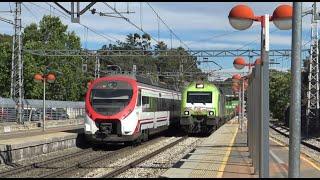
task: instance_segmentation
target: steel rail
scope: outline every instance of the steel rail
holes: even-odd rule
[[[307,147],[318,152],[320,152],[320,147],[314,145],[306,142],[302,140],[301,139],[301,144],[302,144]],[[280,130],[276,129],[277,126],[272,124],[273,125],[269,125],[271,129],[275,130],[275,131],[284,136],[287,138],[289,138],[289,134],[287,134],[283,132]],[[289,131],[289,129],[281,127],[281,128],[286,130]]]
[[[120,174],[124,172],[129,169],[134,168],[134,167],[142,162],[147,160],[153,157],[170,148],[174,146],[180,142],[186,139],[188,137],[186,136],[185,136],[173,142],[155,151],[132,162],[126,165],[114,170],[107,174],[101,177],[104,178],[111,178]]]
[[[74,165],[58,170],[44,175],[40,176],[40,178],[49,178],[58,177],[69,172],[78,168],[81,168],[86,166],[97,162],[100,161],[104,160],[129,149],[132,149],[132,146],[127,146],[129,147],[122,148],[122,149],[110,152],[102,156],[100,156],[98,155],[97,157],[77,163]]]
[[[78,168],[82,168],[95,163],[106,159],[114,156],[115,155],[122,153],[130,149],[134,149],[136,147],[132,146],[127,146],[127,147],[116,150],[103,155],[104,156],[98,156],[88,160],[89,159],[86,159],[81,162],[79,162],[74,165],[58,170],[41,176],[41,178],[49,178],[58,177],[69,172],[74,170]],[[147,143],[152,143],[157,141],[162,137],[158,137],[158,138],[151,140],[147,141]],[[137,147],[139,147],[138,145]]]
[[[42,166],[48,165],[48,164],[57,162],[63,160],[70,159],[78,156],[81,155],[85,154],[93,150],[91,149],[93,148],[89,148],[89,149],[82,150],[77,152],[65,155],[60,156],[55,158],[50,159],[40,162],[38,162],[22,166],[9,170],[2,172],[0,172],[0,177],[6,177],[6,176],[14,174],[19,173],[22,171],[29,170],[35,168],[39,168]]]

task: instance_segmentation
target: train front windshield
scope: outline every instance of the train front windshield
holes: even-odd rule
[[[187,95],[187,103],[212,103],[212,93],[210,92],[188,92]]]
[[[133,90],[131,86],[131,85],[126,82],[120,81],[102,81],[104,82],[97,83],[93,88],[91,92],[90,101],[91,104],[94,110],[99,113],[103,115],[109,115],[107,116],[113,115],[123,110],[129,103],[131,99],[133,94]]]

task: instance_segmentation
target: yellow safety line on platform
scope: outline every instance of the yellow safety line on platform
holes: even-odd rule
[[[317,165],[301,155],[300,154],[300,158],[304,160],[310,164],[312,166],[319,171],[320,171],[320,166]],[[270,137],[270,141],[271,140],[276,143],[282,146],[288,150],[289,150],[289,148],[285,146],[288,146],[284,144],[278,140],[272,137]]]
[[[223,162],[220,167],[217,174],[217,178],[221,178],[222,176],[227,163],[231,152],[232,146],[230,145],[234,144],[235,139],[239,128],[237,127],[233,137],[229,144],[229,146],[225,155],[222,161]]]

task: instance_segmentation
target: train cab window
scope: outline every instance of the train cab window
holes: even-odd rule
[[[187,103],[212,103],[212,93],[210,92],[188,92],[187,95]]]
[[[95,111],[103,115],[113,115],[123,110],[129,103],[132,98],[133,93],[133,89],[129,83],[121,81],[102,81],[104,82],[97,83],[93,88],[91,92],[90,98],[91,100],[91,104]]]

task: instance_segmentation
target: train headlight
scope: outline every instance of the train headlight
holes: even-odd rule
[[[189,115],[189,111],[184,111],[184,115]]]
[[[204,88],[204,84],[196,84],[196,88]]]
[[[212,116],[214,115],[214,112],[213,111],[209,111],[209,115]]]

